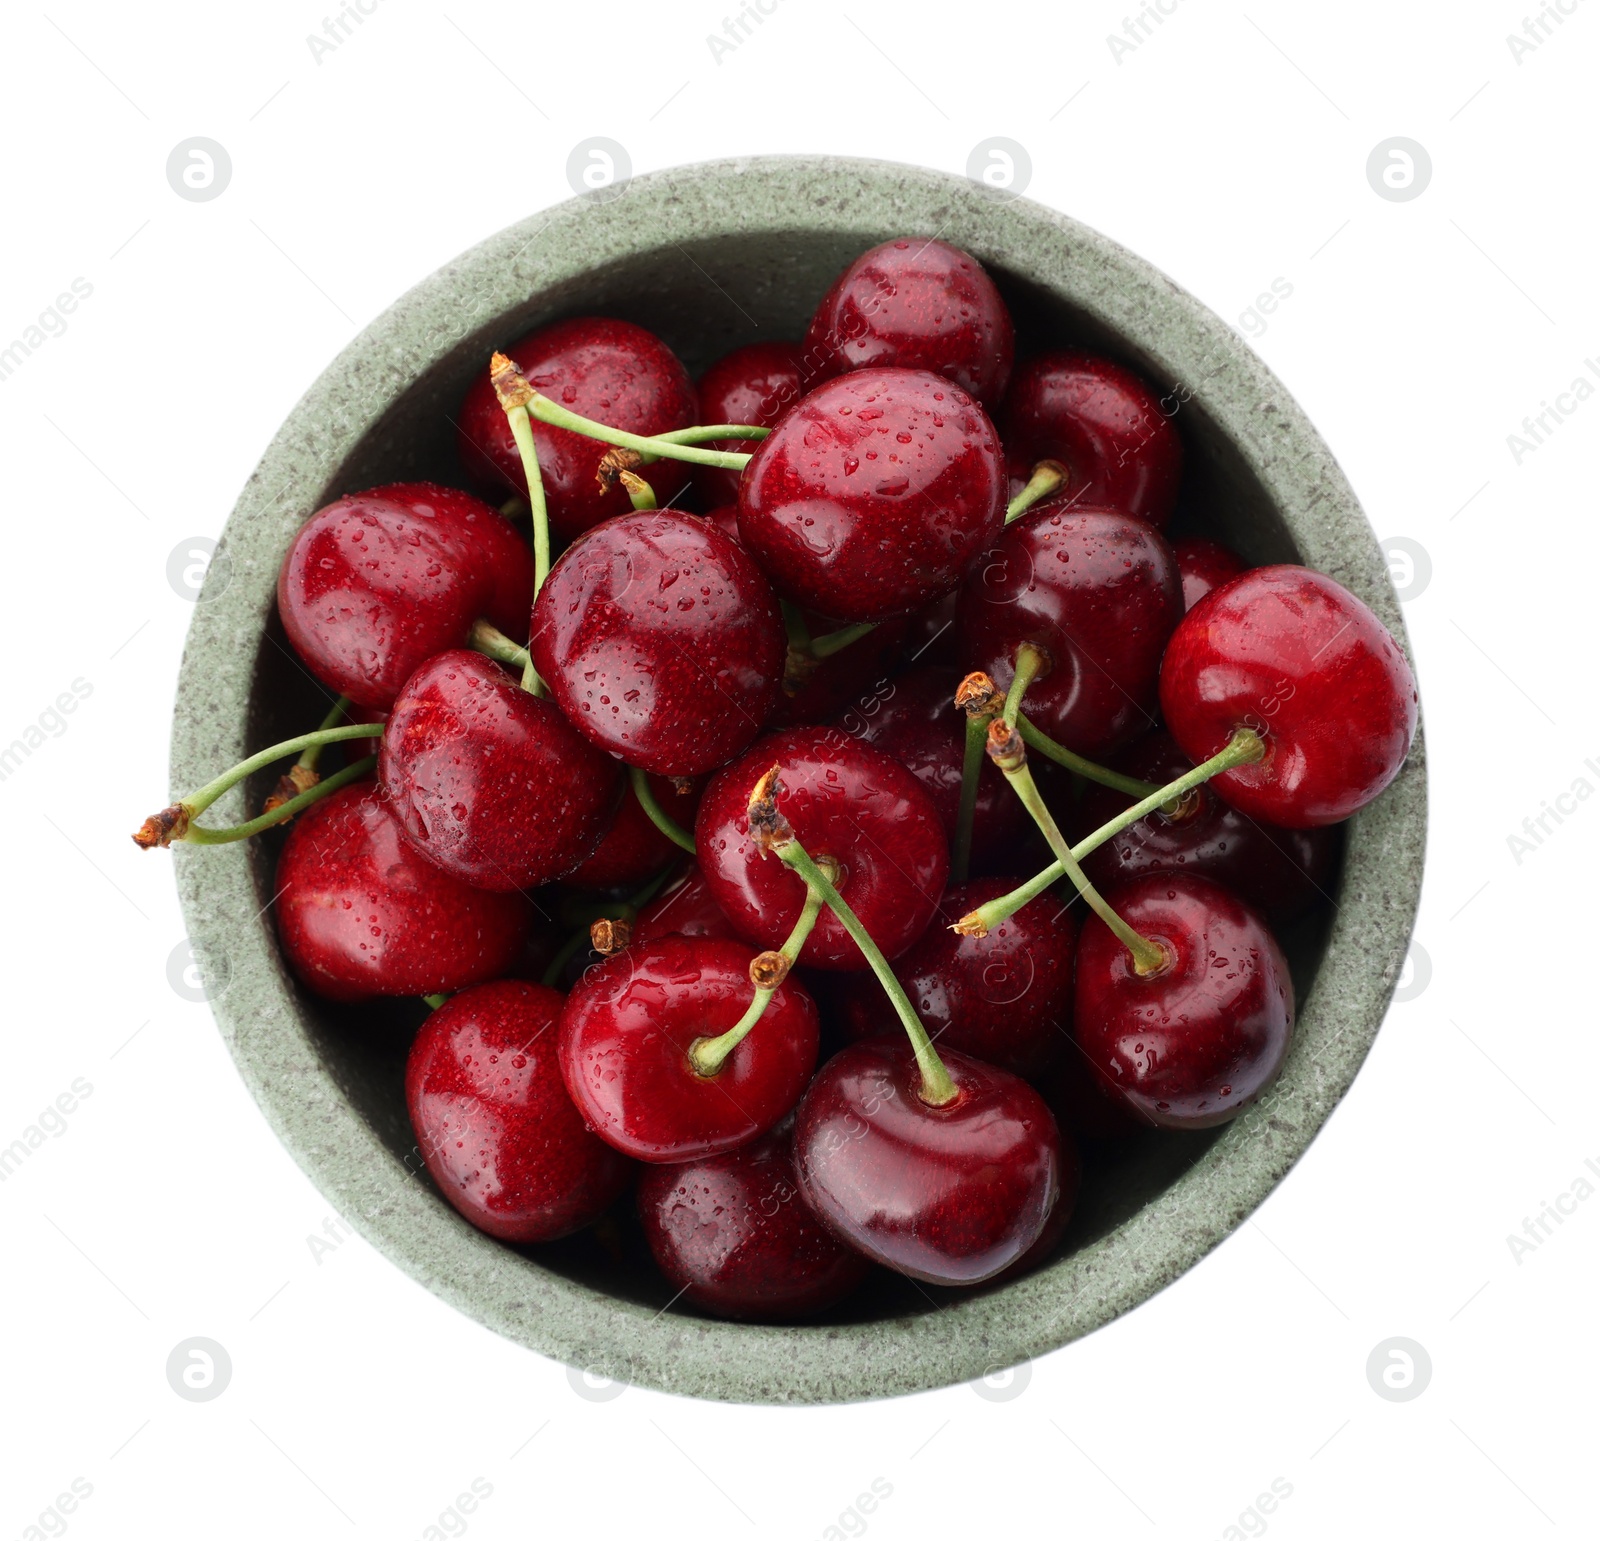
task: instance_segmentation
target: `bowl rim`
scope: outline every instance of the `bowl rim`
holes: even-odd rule
[[[294,1160],[359,1233],[418,1282],[498,1334],[590,1374],[686,1395],[754,1403],[837,1402],[910,1393],[979,1378],[1061,1347],[1138,1305],[1181,1275],[1241,1224],[1304,1152],[1353,1079],[1381,1024],[1404,961],[1420,895],[1426,831],[1426,763],[1420,730],[1408,764],[1384,796],[1352,820],[1327,952],[1300,1010],[1294,1044],[1275,1091],[1232,1123],[1162,1194],[1102,1238],[1016,1282],[916,1316],[845,1325],[755,1326],[665,1314],[560,1276],[471,1228],[418,1174],[420,1157],[397,1158],[350,1101],[311,1040],[242,845],[173,851],[185,923],[197,958],[225,961],[227,981],[210,1002],[221,1033],[250,1092]],[[717,236],[929,231],[1058,293],[1139,351],[1227,436],[1290,528],[1304,561],[1346,583],[1411,650],[1382,554],[1342,470],[1291,395],[1231,327],[1150,264],[1065,214],[951,174],[895,162],[827,156],[761,156],[676,166],[564,202],[490,236],[425,279],[371,323],[324,369],[276,433],[226,522],[182,656],[171,748],[172,782],[185,789],[247,753],[252,684],[286,539],[392,399],[484,323],[600,263]],[[217,814],[242,818],[242,789]]]

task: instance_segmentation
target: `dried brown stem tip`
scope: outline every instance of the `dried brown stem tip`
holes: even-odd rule
[[[272,792],[265,800],[262,806],[262,814],[271,813],[300,794],[309,790],[320,783],[320,775],[312,768],[296,764],[284,775],[280,777]]]
[[[793,839],[792,828],[776,806],[776,799],[783,790],[780,775],[781,767],[775,764],[760,779],[752,790],[748,807],[748,828],[750,837],[760,848],[764,855],[777,845]]]
[[[760,990],[775,991],[784,981],[791,967],[790,960],[780,951],[773,950],[760,953],[750,962],[749,975],[752,986]]]
[[[609,491],[616,485],[619,475],[624,471],[634,471],[644,464],[643,456],[636,450],[622,446],[613,446],[599,461],[597,469],[597,482],[602,490]]]
[[[977,910],[965,914],[949,928],[958,935],[982,940],[989,935],[989,928],[982,920]]]
[[[631,926],[626,919],[600,918],[591,923],[589,934],[592,948],[603,956],[608,956],[627,947],[631,938]]]
[[[532,401],[534,392],[520,369],[512,359],[497,351],[491,358],[490,379],[502,410],[509,411],[526,406]]]
[[[1021,769],[1026,762],[1026,751],[1024,742],[1019,732],[1000,717],[990,722],[987,732],[986,750],[989,757],[1002,772],[1013,772]]]
[[[184,804],[178,803],[169,806],[146,820],[132,838],[141,849],[165,848],[175,839],[181,839],[189,828],[190,816]]]
[[[994,682],[985,672],[969,673],[960,683],[955,694],[955,705],[970,718],[992,716],[997,712],[1002,699]]]

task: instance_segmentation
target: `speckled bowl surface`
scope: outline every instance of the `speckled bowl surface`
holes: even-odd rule
[[[946,174],[879,162],[825,158],[762,158],[679,167],[579,198],[492,236],[405,294],[322,373],[273,439],[228,521],[187,641],[171,750],[175,796],[256,749],[315,723],[326,699],[293,658],[275,614],[275,575],[293,531],[311,512],[347,489],[420,476],[459,483],[450,417],[493,347],[561,315],[602,311],[651,326],[698,372],[728,348],[759,338],[798,337],[829,280],[860,250],[895,235],[936,235],[976,254],[1001,283],[1025,346],[1076,342],[1117,355],[1168,390],[1189,460],[1179,525],[1216,534],[1256,561],[1299,560],[1333,575],[1363,598],[1400,638],[1404,629],[1380,550],[1337,463],[1285,389],[1228,326],[1149,265],[1062,214]],[[714,1322],[675,1304],[624,1225],[539,1249],[511,1249],[473,1230],[435,1191],[415,1150],[400,1090],[405,1043],[423,1008],[333,1009],[298,989],[279,955],[270,903],[278,837],[218,848],[174,848],[183,907],[224,1040],[273,1129],[325,1195],[369,1241],[446,1301],[510,1339],[599,1375],[691,1395],[755,1402],[829,1402],[898,1394],[972,1379],[1059,1347],[1134,1307],[1196,1263],[1252,1211],[1304,1151],[1352,1080],[1377,1032],[1406,953],[1421,881],[1427,806],[1422,740],[1395,785],[1349,825],[1335,903],[1288,941],[1301,1006],[1298,1030],[1283,1076],[1269,1098],[1220,1130],[1197,1136],[1151,1135],[1092,1159],[1085,1200],[1055,1261],[1020,1281],[963,1296],[889,1279],[815,1325],[768,1327]],[[265,789],[261,782],[230,794],[211,819],[243,819]]]

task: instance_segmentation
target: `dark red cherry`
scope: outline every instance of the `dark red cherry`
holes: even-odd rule
[[[413,1130],[428,1170],[449,1202],[479,1230],[512,1243],[543,1242],[567,1235],[593,1221],[627,1189],[633,1163],[588,1131],[563,1085],[556,1050],[556,1026],[564,1000],[558,991],[523,981],[505,980],[474,987],[454,996],[425,1020],[412,1045],[406,1067],[405,1094]]]
[[[891,756],[912,771],[933,799],[948,840],[954,842],[958,821],[964,761],[965,717],[953,704],[961,675],[954,669],[924,668],[882,682],[873,690],[864,692],[836,721],[847,732]],[[972,852],[977,871],[1012,870],[1024,835],[1032,826],[1026,811],[999,771],[985,758],[980,769],[974,817]]]
[[[737,940],[737,932],[713,897],[699,867],[691,863],[684,873],[641,910],[632,926],[632,938],[636,945],[674,934]]]
[[[701,422],[771,427],[816,380],[807,380],[798,344],[782,342],[755,342],[732,351],[711,365],[697,384]],[[697,491],[709,507],[736,500],[741,472],[718,467],[695,466],[693,475]],[[733,439],[711,443],[708,447],[737,452],[753,449],[752,441]]]
[[[1153,1126],[1115,1094],[1104,1089],[1075,1039],[1053,1071],[1034,1082],[1053,1112],[1065,1145],[1069,1138],[1078,1141],[1097,1141],[1126,1138]]]
[[[813,316],[804,343],[805,361],[819,380],[862,367],[892,367],[925,370],[945,377],[991,410],[999,404],[1011,375],[1014,341],[1012,319],[994,283],[976,259],[946,242],[918,237],[887,241],[856,258],[835,281]]]
[[[948,923],[1011,890],[1007,879],[983,879],[952,887],[944,897],[939,918],[892,968],[940,1053],[947,1047],[1032,1079],[1044,1074],[1072,1050],[1070,1035],[1077,926],[1072,910],[1050,893],[1038,896],[981,939],[956,935]],[[903,1031],[876,978],[851,979],[841,1004],[844,1026],[854,1036]]]
[[[762,949],[781,947],[800,915],[806,893],[804,882],[781,862],[767,857],[749,837],[748,800],[756,784],[774,765],[781,766],[782,789],[776,805],[812,858],[831,857],[843,869],[836,886],[886,957],[897,957],[919,937],[933,917],[948,875],[948,849],[936,808],[916,777],[898,762],[835,728],[795,728],[762,738],[744,757],[720,772],[708,786],[697,817],[694,841],[709,890],[741,936]],[[798,958],[803,965],[830,970],[865,969],[867,960],[830,910],[824,910]]]
[[[562,879],[568,888],[590,893],[635,888],[679,857],[681,848],[663,834],[645,812],[630,786],[623,794],[616,813],[593,853]],[[676,782],[665,777],[647,777],[659,807],[683,829],[691,829],[704,785],[695,781]]]
[[[386,711],[403,683],[426,658],[466,643],[473,622],[483,617],[514,638],[522,637],[533,588],[533,564],[523,538],[498,511],[467,493],[426,483],[403,483],[346,496],[316,512],[296,533],[279,573],[278,610],[292,645],[319,680],[363,707]]]
[[[1101,505],[1119,509],[1163,529],[1173,513],[1182,471],[1182,443],[1155,389],[1126,367],[1081,350],[1071,349],[1039,355],[1018,367],[999,418],[1012,474],[1025,479],[1036,462],[1049,458],[1065,465],[1069,472],[1064,497],[1081,506]]]
[[[530,646],[536,667],[567,716],[590,741],[631,765],[668,776],[696,776],[726,763],[753,742],[771,712],[781,687],[786,641],[780,609],[765,578],[744,550],[701,517],[652,510],[610,520],[570,546],[548,576],[534,606]]]
[[[820,1032],[816,1006],[794,975],[785,980],[750,1033],[732,1051],[714,1076],[700,1076],[688,1056],[697,1040],[719,1036],[737,1024],[755,994],[747,972],[755,951],[739,942],[669,934],[645,944],[631,946],[587,970],[568,998],[560,1023],[560,1059],[567,1089],[597,1135],[639,1161],[675,1163],[738,1148],[772,1127],[796,1105],[816,1063]]]
[[[296,975],[314,993],[330,1000],[351,1001],[456,991],[504,973],[517,959],[531,928],[532,911],[521,895],[473,889],[434,866],[407,841],[376,783],[361,781],[312,805],[294,821],[277,865],[275,913],[281,945]]]
[[[1060,1191],[1038,1238],[1024,1254],[988,1282],[993,1285],[1003,1284],[1032,1272],[1052,1259],[1064,1237],[1075,1209],[1082,1182],[1082,1161],[1074,1140],[1057,1120],[1061,1151]]]
[[[697,398],[688,372],[666,344],[646,329],[617,319],[580,316],[527,334],[505,349],[537,391],[578,414],[636,434],[651,435],[692,426],[697,420]],[[599,462],[612,446],[564,429],[550,427],[534,419],[533,432],[552,529],[567,539],[632,505],[620,484],[604,492],[597,481]],[[478,483],[527,496],[527,483],[516,444],[485,369],[474,381],[462,404],[458,422],[458,449],[464,469]],[[660,504],[667,504],[687,485],[687,466],[665,458],[638,470],[650,484]]]
[[[789,1321],[827,1310],[854,1291],[870,1271],[869,1261],[834,1237],[813,1212],[798,1187],[789,1129],[768,1132],[740,1149],[678,1165],[647,1168],[638,1187],[638,1208],[646,1239],[659,1267],[686,1299],[717,1317],[751,1321]]]
[[[1293,919],[1331,893],[1339,840],[1336,829],[1291,830],[1258,822],[1224,802],[1207,783],[1185,795],[1175,816],[1156,811],[1113,837],[1084,860],[1084,869],[1097,886],[1105,888],[1150,871],[1195,872],[1227,886],[1278,924]],[[1135,742],[1114,760],[1116,770],[1160,786],[1193,769],[1193,764],[1167,732],[1159,730]],[[1091,784],[1085,792],[1079,811],[1080,837],[1105,824],[1132,804],[1133,799],[1112,789]]]
[[[1041,731],[1082,755],[1098,759],[1154,724],[1157,686],[1163,650],[1183,612],[1179,579],[1170,547],[1147,521],[1110,509],[1072,508],[1055,498],[1013,522],[975,564],[963,588],[958,609],[962,668],[987,672],[1003,691],[1010,684],[1017,647],[1033,642],[1047,654],[1050,666],[1027,690],[1022,711]]]
[[[1364,603],[1332,578],[1303,567],[1281,564],[1253,569],[1201,599],[1173,634],[1161,670],[1160,699],[1168,727],[1185,753],[1198,763],[1221,750],[1240,726],[1262,734],[1268,748],[1263,761],[1224,772],[1209,783],[1221,797],[1252,817],[1290,828],[1309,828],[1341,821],[1375,798],[1399,774],[1418,724],[1418,697],[1413,673],[1397,641]]]
[[[971,1285],[992,1277],[1026,1254],[1040,1236],[1061,1190],[1062,1148],[1053,1117],[1037,1092],[1020,1078],[959,1053],[940,1052],[959,1095],[945,1107],[932,1107],[920,1097],[921,1078],[908,1042],[871,1038],[842,1049],[817,1073],[796,1114],[795,1155],[802,1190],[812,1206],[839,1236],[870,1258],[910,1277],[937,1284]]]
[[[1137,933],[1159,944],[1168,955],[1165,967],[1141,979],[1126,948],[1097,916],[1086,920],[1078,945],[1074,1033],[1100,1083],[1149,1122],[1168,1128],[1202,1129],[1227,1121],[1260,1096],[1276,1077],[1289,1047],[1294,1017],[1293,991],[1286,959],[1263,918],[1229,891],[1201,876],[1152,872],[1104,895],[1108,903]]]
[[[379,746],[379,780],[407,838],[439,868],[476,887],[500,891],[535,887],[562,876],[595,850],[616,808],[623,778],[618,764],[583,741],[552,701],[532,696],[503,666],[475,652],[460,650],[439,654],[413,673],[394,704]]]
[[[1232,549],[1215,541],[1200,536],[1187,536],[1173,542],[1172,549],[1178,565],[1185,610],[1191,609],[1206,594],[1247,570],[1248,564]]]
[[[740,486],[738,523],[743,545],[769,574],[782,597],[845,623],[875,621],[911,611],[954,587],[970,561],[996,536],[1003,522],[1006,482],[997,435],[981,407],[966,393],[938,375],[912,370],[860,369],[822,385],[791,407],[747,464]]]

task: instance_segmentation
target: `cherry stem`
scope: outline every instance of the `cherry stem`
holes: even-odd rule
[[[1089,780],[1136,798],[1142,798],[1158,790],[1154,784],[1121,774],[1078,755],[1039,730],[1027,717],[1019,712],[1014,723],[1028,748],[1036,751],[1068,770]]]
[[[262,813],[271,813],[301,793],[317,785],[320,779],[316,769],[323,747],[323,743],[316,743],[304,750],[290,770],[280,777],[271,794],[263,802]],[[351,705],[348,696],[340,695],[330,708],[319,727],[324,730],[338,725]]]
[[[752,982],[777,975],[778,983],[769,988],[757,985],[750,1005],[735,1025],[717,1037],[696,1039],[689,1051],[690,1061],[697,1074],[708,1077],[717,1074],[729,1055],[755,1026],[778,991],[818,920],[825,901],[824,896],[815,886],[808,885],[806,898],[800,915],[788,938],[776,952],[759,954],[751,966]],[[830,861],[826,866],[837,873]]]
[[[786,600],[780,602],[788,644],[791,650],[795,650],[811,656],[812,640],[802,612],[799,607]]]
[[[247,839],[276,825],[290,820],[305,808],[370,773],[376,767],[377,755],[366,756],[316,784],[307,790],[255,818],[239,825],[222,828],[211,828],[190,824],[184,833],[173,838],[199,845],[220,845]]]
[[[571,959],[591,938],[590,927],[594,919],[606,918],[633,922],[642,908],[656,896],[674,870],[674,865],[668,865],[628,899],[619,903],[582,907],[576,922],[578,928],[552,959],[541,977],[541,983],[550,988],[558,987],[562,973]],[[563,920],[572,919],[564,906],[560,914]]]
[[[809,651],[812,657],[819,660],[830,657],[846,648],[875,629],[877,622],[860,622],[810,640]]]
[[[691,439],[759,438],[765,436],[765,431],[757,431],[747,425],[705,425],[651,437],[631,433],[577,414],[530,388],[530,398],[526,404],[532,415],[548,425],[636,451],[650,458],[668,458],[733,470],[742,470],[751,457],[748,453],[710,450],[697,447]]]
[[[468,639],[469,645],[473,650],[513,668],[522,669],[528,665],[530,658],[528,649],[520,646],[486,620],[480,619],[474,622]]]
[[[1054,493],[1065,484],[1068,474],[1067,468],[1057,461],[1045,460],[1036,464],[1029,481],[1007,506],[1005,522],[1009,524],[1024,514],[1038,502]]]
[[[633,511],[639,512],[655,510],[658,506],[654,491],[650,484],[631,470],[621,470],[619,474],[619,479],[628,494]]]
[[[1070,854],[1077,863],[1126,828],[1155,812],[1161,812],[1180,801],[1191,791],[1221,772],[1260,760],[1265,747],[1254,731],[1241,728],[1223,750],[1133,805],[1105,823],[1071,848]],[[1058,860],[1012,891],[986,903],[961,918],[952,929],[966,935],[983,936],[1067,874],[1067,868]]]
[[[1006,695],[1002,715],[1007,728],[1015,729],[1024,693],[1034,681],[1049,669],[1050,659],[1044,650],[1030,642],[1024,642],[1018,648],[1014,662],[1014,676]]]
[[[324,731],[338,726],[351,704],[349,697],[341,694],[332,705],[319,726],[319,731]],[[300,755],[296,762],[296,766],[307,771],[314,771],[319,760],[326,741],[320,741],[307,747]]]
[[[646,773],[638,766],[629,766],[629,776],[633,792],[646,815],[659,831],[670,841],[692,855],[697,853],[693,837],[663,810],[649,785]]]
[[[965,882],[969,874],[976,803],[988,726],[998,711],[998,693],[989,675],[978,672],[965,676],[955,694],[955,706],[966,713],[963,771],[956,832],[952,855],[952,882]]]
[[[420,998],[431,1008],[435,1010],[444,1005],[450,998],[448,994],[440,993],[426,994]]]

